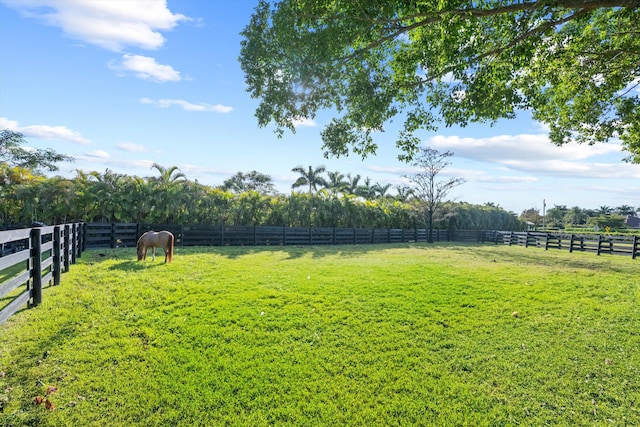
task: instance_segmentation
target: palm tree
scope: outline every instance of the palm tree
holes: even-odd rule
[[[636,211],[634,207],[627,205],[623,205],[615,208],[615,213],[619,215],[626,216],[636,216]]]
[[[413,190],[410,186],[406,185],[395,185],[396,193],[395,199],[401,202],[407,202],[413,195]]]
[[[546,211],[546,218],[547,220],[546,225],[561,228],[559,227],[564,227],[564,218],[567,212],[568,212],[568,208],[564,205],[554,205],[554,207]]]
[[[601,206],[600,206],[597,211],[597,214],[602,215],[609,215],[613,212],[613,208],[609,206],[605,205]]]
[[[329,178],[327,182],[327,188],[333,195],[346,192],[349,186],[349,182],[345,178],[347,177],[339,171],[333,172],[327,172]]]
[[[177,166],[165,167],[155,162],[151,168],[156,170],[160,173],[160,177],[151,177],[147,180],[152,188],[150,196],[152,200],[150,210],[152,214],[150,219],[154,222],[159,223],[166,223],[177,222],[178,218],[186,208],[186,204],[183,202],[184,196],[183,187],[188,182],[185,175],[181,172]]]
[[[384,198],[388,196],[388,192],[391,187],[391,184],[387,184],[383,185],[378,183],[374,186],[374,190],[377,198]]]
[[[161,165],[157,163],[153,163],[151,169],[156,169],[160,174],[159,178],[153,178],[162,184],[171,184],[176,182],[185,181],[187,180],[186,176],[181,172],[177,166],[173,166],[165,168]]]
[[[372,200],[376,198],[376,190],[375,185],[371,182],[370,178],[367,177],[365,180],[364,185],[360,186],[357,191],[357,194],[367,200]]]
[[[316,192],[319,186],[327,186],[327,181],[320,175],[326,171],[326,168],[323,164],[315,169],[310,165],[306,171],[302,166],[297,166],[292,169],[292,172],[296,172],[302,174],[292,185],[292,189],[303,186],[307,185],[309,189],[310,196],[315,190]]]
[[[587,216],[584,210],[577,206],[574,206],[568,210],[564,217],[565,222],[573,225],[577,225],[582,223],[586,221]]]
[[[115,213],[121,204],[119,199],[120,195],[121,184],[126,175],[115,173],[107,168],[103,174],[93,171],[88,174],[96,181],[90,187],[89,192],[93,199],[95,220],[110,222],[116,222]]]
[[[362,177],[358,174],[354,175],[356,176],[351,176],[351,174],[347,174],[348,185],[346,190],[348,194],[357,195],[359,187],[359,182],[361,178]]]

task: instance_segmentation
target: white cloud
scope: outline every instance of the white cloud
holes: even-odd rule
[[[124,54],[121,62],[111,62],[109,65],[110,68],[123,73],[132,72],[138,77],[142,79],[160,82],[173,81],[180,81],[182,78],[180,72],[174,69],[170,66],[157,63],[155,59],[148,56]]]
[[[15,121],[2,117],[0,117],[0,127],[1,129],[5,129],[13,131],[18,132],[19,124],[17,121]]]
[[[115,145],[116,148],[123,151],[128,152],[150,152],[151,150],[142,145],[128,142],[120,142]]]
[[[455,156],[490,163],[495,163],[505,166],[509,169],[530,174],[572,178],[598,178],[602,179],[627,178],[635,178],[640,177],[640,166],[624,163],[620,159],[618,163],[588,162],[584,160],[612,154],[621,154],[621,145],[612,143],[589,146],[572,143],[560,147],[551,143],[546,135],[521,134],[519,135],[503,135],[485,138],[463,138],[456,136],[436,136],[428,140],[427,144],[437,149],[446,150],[451,150]]]
[[[121,51],[126,45],[146,49],[157,49],[163,46],[165,40],[160,31],[170,31],[181,21],[190,20],[185,15],[172,13],[167,7],[166,0],[128,0],[124,1],[68,0],[2,0],[5,4],[20,11],[23,15],[41,20],[49,25],[61,28],[65,34],[71,38],[99,46],[112,51]]]
[[[317,125],[313,119],[303,118],[299,118],[301,119],[296,119],[292,122],[295,128],[296,127],[313,127],[317,126]]]
[[[89,145],[91,141],[83,137],[79,132],[71,130],[64,126],[33,125],[27,126],[19,126],[19,122],[0,117],[0,128],[10,130],[21,133],[26,137],[30,137],[49,140],[63,140],[85,145]]]
[[[506,160],[518,159],[525,159],[529,161],[558,159],[571,160],[583,160],[591,157],[621,152],[621,146],[617,144],[599,144],[591,146],[572,143],[560,147],[551,143],[545,134],[520,134],[518,135],[503,135],[485,138],[463,138],[456,136],[436,136],[429,139],[427,144],[436,148],[450,150],[457,156],[483,161],[501,163]]]
[[[85,153],[85,156],[96,159],[108,159],[112,157],[108,154],[108,153],[103,150],[96,150],[94,151]]]
[[[120,170],[124,173],[132,175],[140,174],[145,171],[150,170],[155,161],[149,160],[133,160],[117,158],[113,158],[107,153],[101,150],[97,150],[97,151],[85,153],[82,155],[76,157],[76,163],[81,164],[84,162],[88,164],[96,164],[114,170]],[[88,165],[86,169],[91,169]]]
[[[545,175],[552,175],[557,177],[576,178],[622,179],[636,179],[640,178],[640,166],[626,163],[617,164],[607,163],[583,163],[560,160],[550,160],[542,162],[529,162],[525,160],[509,160],[504,163],[514,169],[521,171]]]
[[[196,104],[180,99],[163,99],[155,100],[148,98],[142,98],[138,101],[145,104],[151,104],[161,108],[168,108],[175,105],[180,107],[186,111],[214,112],[221,113],[227,113],[233,111],[232,107],[219,104],[211,105],[212,104],[202,103]]]

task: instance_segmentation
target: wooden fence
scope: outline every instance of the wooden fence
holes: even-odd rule
[[[370,229],[348,228],[323,228],[268,226],[234,226],[212,225],[159,225],[128,223],[87,223],[86,228],[85,243],[87,249],[98,248],[135,247],[137,239],[144,232],[150,230],[168,230],[174,234],[177,246],[268,246],[291,245],[330,245],[392,243],[428,241],[428,229]],[[448,230],[433,230],[433,241],[448,241],[450,236]],[[477,242],[478,232],[474,232],[474,242]]]
[[[0,324],[4,323],[7,319],[23,306],[34,307],[42,303],[42,288],[44,284],[60,285],[61,273],[68,271],[70,265],[74,264],[84,249],[84,241],[85,229],[84,224],[67,224],[53,226],[19,229],[7,231],[0,231],[0,308]],[[25,287],[22,292],[16,291],[21,287]],[[7,304],[3,303],[8,300]]]
[[[485,236],[484,241],[493,241],[509,245],[515,245],[548,249],[563,249],[573,253],[575,251],[596,253],[598,255],[605,254],[631,256],[634,260],[640,253],[640,238],[637,236],[617,236],[594,234],[566,234],[554,232],[521,232],[487,231]]]

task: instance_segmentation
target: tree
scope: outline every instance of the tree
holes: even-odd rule
[[[376,198],[377,192],[376,184],[373,183],[369,177],[366,177],[363,185],[359,186],[357,190],[357,195],[367,200],[373,200]]]
[[[567,205],[554,205],[554,207],[547,210],[546,215],[546,227],[552,227],[563,228],[564,226],[565,215],[567,214],[568,210]]]
[[[541,225],[543,222],[543,217],[540,213],[539,208],[530,208],[523,211],[519,216],[519,220],[524,222],[531,223],[535,226]]]
[[[589,218],[588,223],[589,224],[595,227],[599,230],[604,230],[608,227],[611,229],[620,229],[625,228],[625,217],[619,215],[613,214],[607,214],[605,215],[601,214],[597,216]]]
[[[401,159],[410,160],[419,150],[418,130],[434,130],[439,124],[464,126],[471,122],[495,122],[502,118],[514,118],[518,110],[530,110],[534,119],[549,125],[551,142],[561,145],[573,140],[590,144],[619,138],[631,161],[640,164],[640,71],[639,4],[637,0],[570,0],[562,2],[527,0],[517,2],[460,0],[424,1],[384,0],[281,0],[271,7],[267,1],[261,0],[255,9],[249,24],[242,30],[240,61],[249,93],[260,102],[255,114],[261,127],[273,122],[280,137],[287,128],[295,133],[294,123],[302,118],[313,118],[321,109],[334,109],[338,115],[322,131],[324,155],[346,156],[351,151],[363,156],[376,153],[377,146],[372,137],[399,113],[405,121],[397,139]]]
[[[601,205],[596,211],[598,215],[609,215],[613,213],[613,208],[607,205]]]
[[[388,196],[388,192],[391,187],[391,184],[383,184],[377,183],[374,187],[376,194],[376,198],[385,198]]]
[[[151,169],[156,169],[160,174],[160,176],[152,178],[151,180],[156,181],[162,185],[171,185],[174,183],[187,181],[186,175],[180,171],[177,166],[165,167],[157,163],[153,163]]]
[[[588,217],[585,211],[578,206],[574,206],[568,210],[564,217],[564,222],[573,225],[577,225],[585,223]]]
[[[56,163],[64,161],[74,161],[73,157],[58,153],[50,149],[25,149],[20,146],[26,143],[24,136],[20,133],[5,129],[0,132],[0,163],[5,163],[13,167],[24,168],[28,168],[38,172],[42,169],[50,171],[57,171],[58,167]]]
[[[402,184],[403,185],[397,185],[395,186],[396,194],[395,199],[402,202],[408,202],[409,200],[413,195],[413,190],[410,186]]]
[[[303,186],[308,186],[308,191],[310,195],[320,187],[327,187],[327,182],[321,175],[326,171],[326,167],[323,164],[315,169],[310,165],[306,170],[301,166],[297,166],[292,169],[292,172],[296,172],[301,175],[292,185],[292,189]]]
[[[615,213],[622,216],[636,216],[636,209],[633,207],[629,205],[623,205],[615,208]]]
[[[413,194],[418,202],[421,211],[425,214],[429,231],[428,241],[433,242],[433,223],[434,215],[438,210],[451,190],[466,181],[461,178],[455,178],[439,179],[438,177],[444,168],[450,164],[449,157],[453,156],[453,152],[447,151],[441,154],[438,150],[428,147],[421,149],[419,156],[413,161],[413,165],[419,168],[421,171],[411,176],[406,176],[412,184]]]
[[[248,191],[255,191],[264,195],[277,193],[275,186],[272,180],[271,176],[253,170],[253,171],[246,173],[238,172],[230,178],[224,181],[221,189],[225,191],[231,191],[235,193],[242,193]]]
[[[326,188],[333,194],[345,193],[349,186],[349,182],[346,180],[347,176],[338,171],[332,172],[327,172],[328,178]]]
[[[354,175],[356,176],[351,176],[351,174],[347,174],[347,179],[348,183],[347,188],[347,193],[353,195],[357,195],[358,193],[358,189],[360,188],[360,184],[359,183],[362,177],[358,174]]]

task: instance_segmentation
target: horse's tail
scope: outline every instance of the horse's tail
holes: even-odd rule
[[[168,253],[168,262],[170,262],[172,261],[174,242],[174,235],[172,234],[170,234],[168,244],[168,249],[167,247]]]

